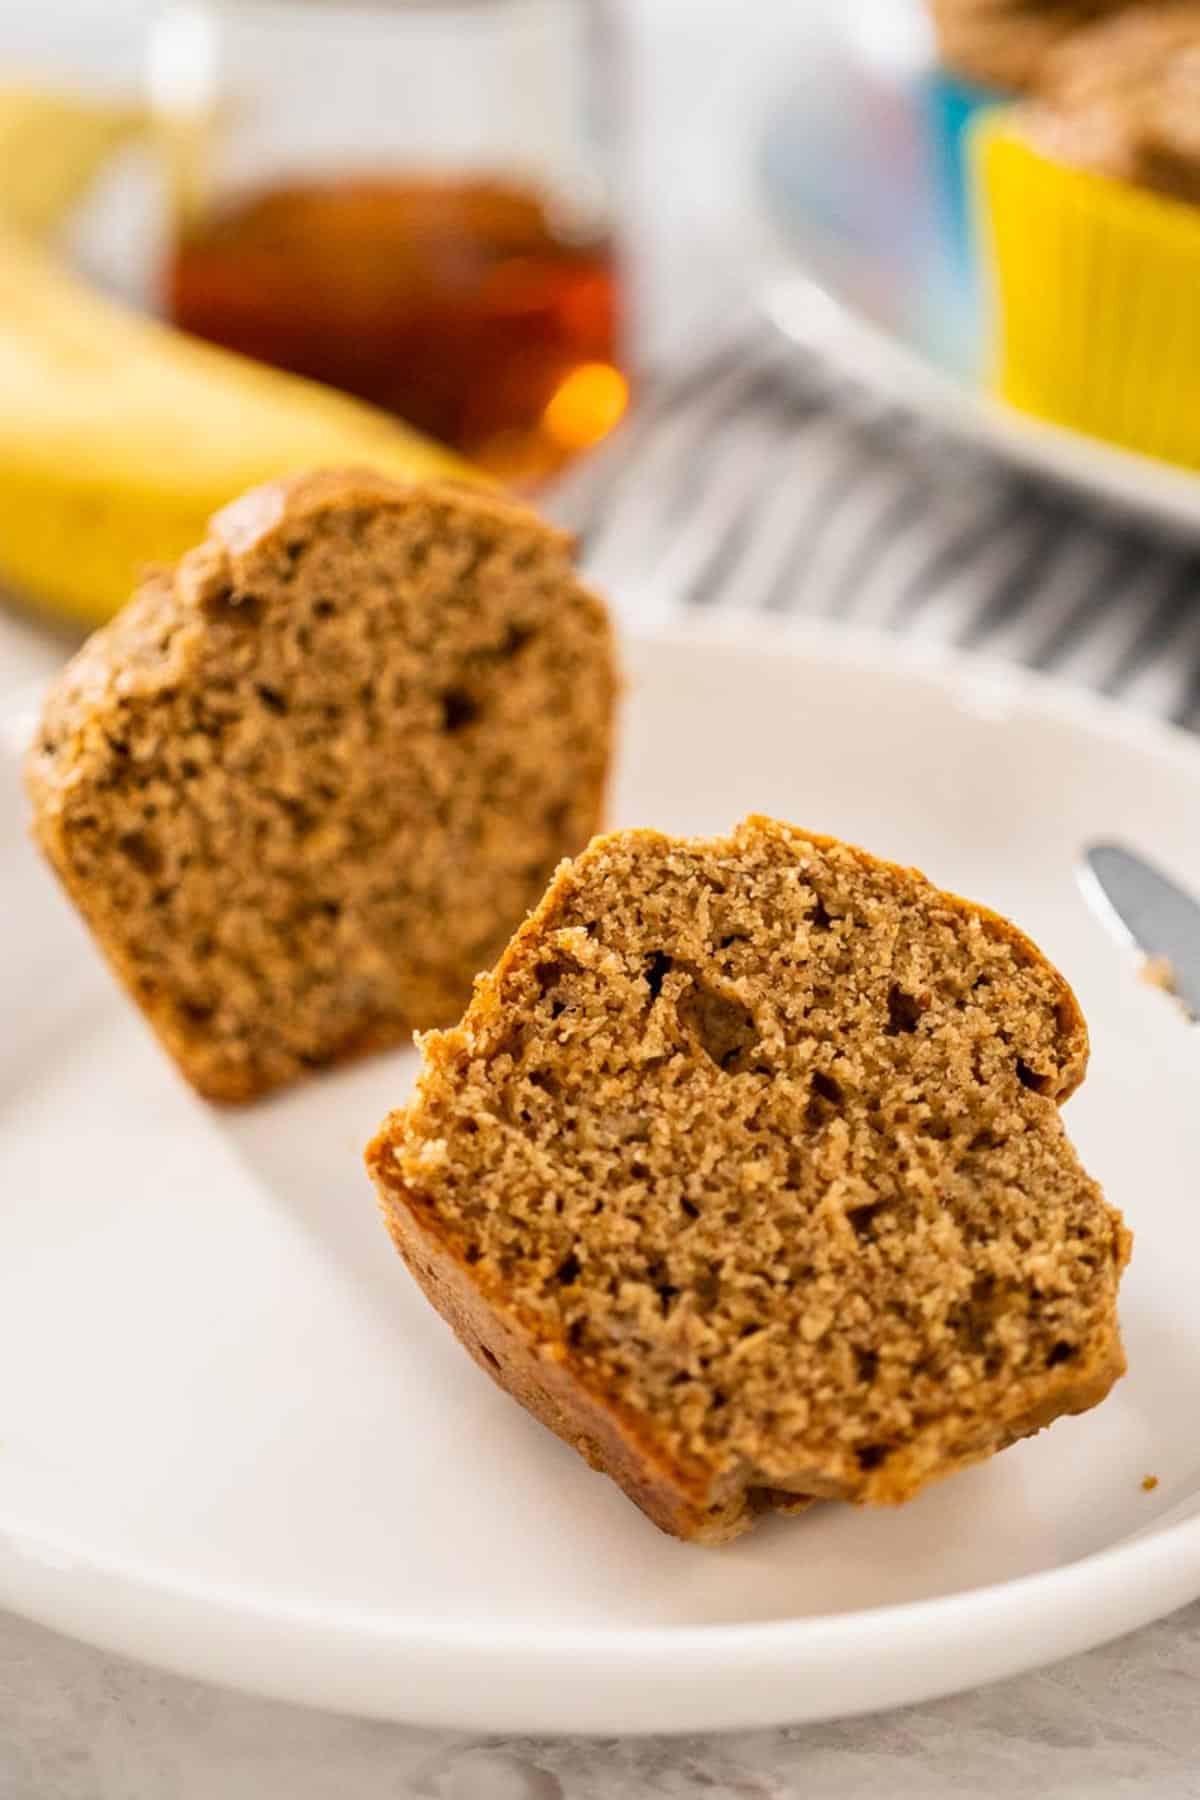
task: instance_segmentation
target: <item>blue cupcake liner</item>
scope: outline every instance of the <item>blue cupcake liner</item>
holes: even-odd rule
[[[959,273],[973,282],[977,272],[977,249],[968,153],[970,130],[978,118],[1010,98],[1001,91],[966,82],[940,67],[920,77],[919,102],[929,136],[933,178],[941,219],[941,236]]]

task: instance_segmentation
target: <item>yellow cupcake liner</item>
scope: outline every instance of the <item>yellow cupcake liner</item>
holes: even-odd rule
[[[974,132],[972,160],[981,224],[980,239],[990,279],[993,345],[992,383],[1005,401],[1032,414],[1177,464],[1200,466],[1200,209],[1044,157],[1023,138],[1015,116],[1008,112],[982,119]]]

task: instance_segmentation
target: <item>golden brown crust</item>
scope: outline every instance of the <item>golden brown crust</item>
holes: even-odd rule
[[[210,540],[219,543],[234,560],[268,547],[272,539],[293,531],[300,523],[340,509],[395,505],[398,499],[419,491],[424,504],[465,502],[474,520],[501,530],[515,526],[528,529],[530,516],[528,508],[503,495],[470,483],[447,478],[406,485],[369,468],[320,470],[282,477],[250,490],[221,509],[210,522]],[[569,555],[575,548],[572,535],[540,519],[537,528],[546,542],[554,542]]]
[[[1124,1361],[1112,1299],[1131,1246],[1128,1234],[1075,1163],[1056,1120],[1056,1108],[1077,1086],[1087,1067],[1087,1029],[1069,986],[1024,934],[998,915],[931,888],[924,877],[818,835],[752,818],[725,844],[684,843],[650,831],[621,833],[595,841],[579,864],[562,869],[536,913],[521,927],[491,976],[481,981],[461,1028],[426,1039],[424,1073],[411,1107],[390,1117],[366,1153],[386,1223],[410,1270],[482,1368],[592,1464],[608,1473],[663,1530],[697,1541],[721,1542],[747,1528],[761,1510],[796,1510],[816,1497],[891,1504],[1071,1412],[1095,1406],[1123,1371]],[[1096,1233],[1099,1289],[1078,1314],[1078,1330],[1060,1323],[1069,1312],[1050,1310],[1071,1343],[1053,1343],[1048,1367],[1035,1358],[980,1388],[980,1399],[889,1443],[887,1457],[835,1445],[822,1428],[807,1449],[799,1435],[782,1445],[765,1442],[761,1453],[719,1457],[694,1434],[689,1447],[664,1414],[624,1391],[603,1351],[604,1335],[573,1336],[589,1301],[572,1314],[532,1300],[541,1206],[518,1200],[520,1157],[496,1186],[471,1174],[498,1117],[519,1106],[522,1119],[541,1093],[580,1093],[586,1143],[599,1142],[606,1112],[589,1098],[608,1083],[614,1117],[625,1104],[604,1072],[592,1070],[576,1091],[564,1053],[544,1051],[525,1081],[504,1074],[514,1031],[547,1043],[545,1022],[538,1027],[513,996],[545,991],[550,957],[570,954],[609,968],[600,992],[616,994],[621,978],[610,958],[614,929],[587,943],[575,923],[582,868],[649,860],[666,869],[711,850],[714,860],[756,845],[772,855],[829,857],[844,891],[857,882],[894,888],[943,923],[959,917],[967,937],[978,930],[1013,954],[1011,965],[989,952],[983,963],[1004,990],[1004,967],[1030,971],[1024,999],[1013,988],[1013,1025],[1032,1002],[1050,1013],[1052,1038],[1039,1048],[1037,1094],[1027,1070],[1002,1101],[1019,1128],[1045,1135],[1044,1161],[1076,1222],[1066,1229]],[[544,1151],[529,1153],[551,1193],[568,1196],[581,1190],[567,1151],[556,1152],[553,1126]],[[570,1243],[572,1296],[584,1286],[592,1230],[586,1205],[574,1238],[549,1236],[549,1268]],[[511,1203],[524,1246],[515,1262],[497,1261],[483,1223]],[[974,1294],[986,1269],[1020,1266],[985,1245],[978,1266],[961,1277]],[[655,1142],[655,1108],[676,1105],[669,1089],[659,1100],[640,1077],[636,1085]],[[992,1301],[984,1298],[962,1327],[990,1342]],[[583,1003],[564,986],[550,988],[551,1013],[571,1017]],[[1040,1280],[1062,1283],[1066,1271],[1052,1274],[1059,1251],[1050,1244],[1027,1253],[1042,1258]],[[644,1197],[633,1206],[638,1219],[651,1220],[656,1194],[647,1177]],[[687,1276],[672,1268],[664,1294],[686,1294]],[[668,1343],[646,1353],[668,1369],[673,1354]],[[615,1169],[596,1194],[620,1191],[623,1178]],[[501,1057],[492,1097],[486,1070],[498,1047]],[[883,1343],[867,1337],[863,1353],[876,1365]],[[670,1152],[655,1182],[675,1180]],[[986,1114],[999,1129],[995,1100],[980,1098]],[[728,1418],[739,1398],[730,1389],[722,1398]],[[892,1425],[903,1404],[903,1391],[890,1402]],[[700,1116],[722,1105],[716,1089]],[[748,1003],[752,985],[747,977],[737,991]],[[947,1129],[930,1113],[935,1141]],[[754,1230],[771,1231],[769,1210]],[[780,1064],[771,1087],[787,1083]],[[694,1124],[682,1141],[694,1143]]]
[[[610,1396],[594,1392],[580,1369],[555,1340],[542,1338],[535,1325],[482,1292],[452,1248],[409,1206],[387,1204],[391,1188],[386,1130],[368,1147],[367,1162],[383,1196],[385,1222],[410,1273],[480,1368],[597,1471],[607,1473],[662,1530],[676,1536],[718,1542],[737,1533],[709,1519],[703,1470],[692,1475],[661,1459],[652,1438],[637,1430],[637,1421],[625,1418]]]
[[[514,504],[458,483],[405,486],[353,469],[296,477],[251,492],[215,517],[209,539],[171,571],[152,574],[117,619],[92,637],[50,693],[27,769],[35,838],[117,974],[195,1088],[210,1100],[245,1101],[317,1068],[406,1040],[413,1029],[448,1023],[562,854],[583,844],[602,816],[615,692],[612,641],[603,603],[574,578],[570,539]]]
[[[1021,1399],[1007,1418],[990,1422],[974,1444],[957,1444],[949,1458],[923,1445],[920,1453],[897,1459],[867,1493],[862,1482],[833,1481],[816,1465],[799,1473],[806,1491],[791,1493],[765,1486],[746,1486],[715,1499],[707,1471],[664,1457],[652,1434],[596,1383],[593,1371],[506,1303],[502,1295],[485,1293],[455,1251],[412,1206],[410,1197],[394,1180],[389,1162],[397,1121],[389,1121],[367,1149],[366,1162],[381,1198],[383,1217],[396,1248],[425,1295],[481,1370],[598,1472],[606,1474],[661,1531],[681,1539],[717,1547],[745,1533],[763,1513],[799,1514],[819,1500],[902,1505],[931,1483],[941,1481],[1068,1416],[1087,1412],[1103,1400],[1128,1367],[1116,1325],[1094,1345],[1085,1364],[1051,1387]],[[1128,1263],[1133,1239],[1122,1229],[1120,1268]]]

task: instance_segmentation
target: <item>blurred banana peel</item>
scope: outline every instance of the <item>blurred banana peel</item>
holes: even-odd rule
[[[32,87],[0,87],[0,166],[5,172],[0,189],[0,222],[9,230],[28,237],[45,239],[86,191],[103,164],[118,148],[141,134],[145,122],[136,109],[98,103]]]
[[[210,514],[247,487],[274,477],[319,465],[366,464],[403,479],[433,475],[484,480],[460,459],[382,412],[324,388],[201,343],[103,296],[72,274],[48,246],[53,233],[117,149],[141,132],[145,122],[133,111],[30,89],[0,91],[0,425],[0,580],[35,606],[85,624],[101,623],[124,603],[143,566],[172,561],[204,536]]]

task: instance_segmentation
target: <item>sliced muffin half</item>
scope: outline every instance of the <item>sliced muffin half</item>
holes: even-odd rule
[[[209,539],[173,571],[151,577],[119,617],[91,639],[49,696],[28,768],[36,837],[108,959],[190,1081],[211,1099],[245,1100],[318,1067],[460,1015],[477,971],[489,967],[564,855],[580,850],[598,826],[608,769],[616,679],[606,608],[575,577],[570,540],[517,505],[459,485],[404,486],[354,470],[302,477],[254,491],[214,518]]]
[[[1068,984],[1014,926],[862,851],[765,819],[749,819],[726,840],[680,840],[640,830],[600,838],[558,875],[454,1030],[429,1035],[414,1101],[389,1119],[367,1153],[388,1226],[408,1267],[482,1368],[625,1490],[664,1531],[714,1543],[738,1534],[765,1508],[793,1509],[816,1497],[891,1503],[1053,1421],[1099,1402],[1124,1368],[1115,1304],[1130,1238],[1069,1144],[1058,1109],[1086,1072],[1087,1031]]]

